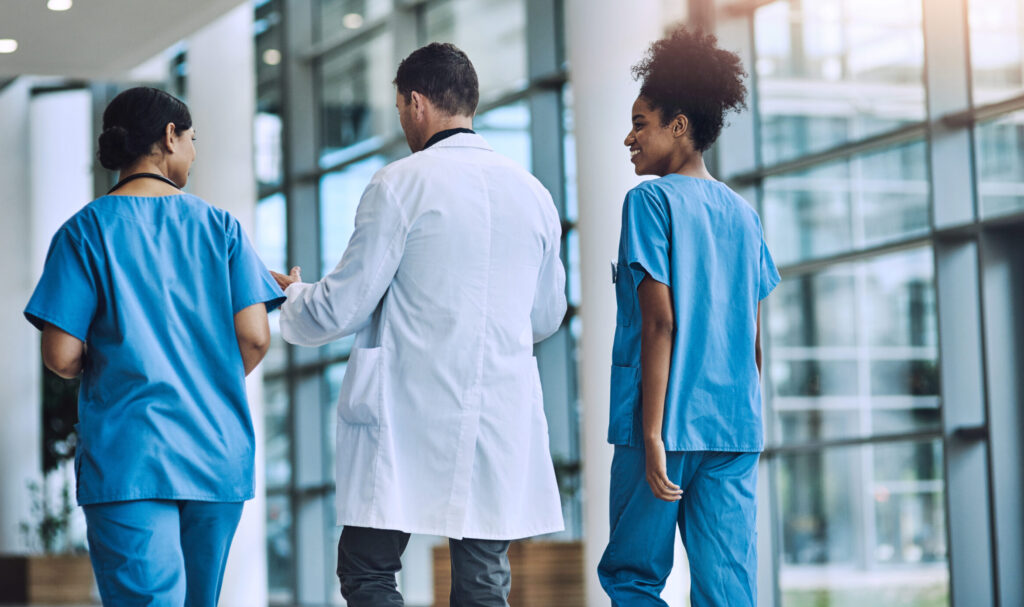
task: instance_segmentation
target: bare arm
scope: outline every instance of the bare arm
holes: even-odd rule
[[[240,310],[234,317],[235,332],[243,362],[246,377],[260,363],[268,351],[270,343],[270,333],[266,305],[262,303],[257,303]]]
[[[85,353],[85,343],[57,327],[47,322],[42,334],[41,343],[42,358],[45,366],[59,376],[65,379],[71,379],[78,376],[82,371]]]
[[[648,277],[641,282],[638,288],[638,295],[642,318],[641,333],[641,372],[643,427],[645,444],[647,480],[655,496],[666,501],[678,501],[682,494],[681,489],[670,481],[667,476],[665,448],[662,433],[666,394],[671,362],[673,335],[675,328],[671,291],[669,287]]]

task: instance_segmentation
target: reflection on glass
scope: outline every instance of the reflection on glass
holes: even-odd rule
[[[1002,100],[1020,93],[1024,85],[1024,3],[1020,0],[968,0],[971,72],[973,79],[973,101],[975,105],[982,105]]]
[[[982,214],[987,217],[1024,210],[1024,112],[1016,112],[993,121],[979,124],[975,130],[979,202]]]
[[[290,450],[291,442],[289,414],[289,402],[286,382],[282,379],[264,381],[264,409],[266,460],[266,482],[268,489],[286,488],[291,478],[291,469]]]
[[[519,102],[497,108],[481,114],[474,118],[474,130],[486,139],[490,146],[497,152],[513,160],[525,169],[529,171],[532,165],[531,155],[530,120],[529,110],[525,102]]]
[[[395,105],[393,45],[391,32],[385,32],[374,36],[365,42],[328,55],[317,63],[321,121],[320,162],[325,167],[338,163],[350,155],[379,145],[381,139],[397,128],[397,113]]]
[[[280,272],[286,269],[286,204],[284,195],[276,194],[260,201],[255,208],[254,245],[260,257],[268,268]],[[287,349],[286,345],[280,337],[279,309],[270,314],[269,320],[272,338],[270,348],[263,362],[264,370],[271,371],[282,369],[286,365]]]
[[[387,163],[383,156],[375,155],[364,160],[350,164],[338,171],[325,174],[320,180],[320,202],[321,258],[323,274],[327,273],[336,266],[341,259],[354,230],[356,210],[363,192],[375,173]]]
[[[257,94],[254,127],[255,171],[258,184],[267,186],[280,185],[282,178],[282,140],[280,63],[282,59],[281,16],[279,1],[275,0],[256,7],[254,26],[255,34]]]
[[[323,436],[327,466],[325,466],[326,482],[334,481],[336,447],[335,438],[337,419],[337,403],[341,386],[347,366],[347,361],[328,366],[325,371],[325,397],[322,408],[323,430]]]
[[[272,604],[289,604],[293,597],[293,565],[294,557],[291,537],[292,517],[288,495],[270,494],[267,498],[267,551],[268,597]]]
[[[574,131],[575,121],[572,109],[573,100],[571,87],[567,84],[563,89],[562,105],[563,109],[563,125],[564,133],[563,142],[565,193],[565,211],[563,219],[570,222],[576,222],[578,218],[578,195],[576,155],[576,144]]]
[[[775,467],[781,522],[779,585],[784,606],[823,605],[901,607],[909,605],[936,606],[949,604],[941,440],[828,449],[810,454],[780,456]]]
[[[796,173],[767,178],[764,183],[764,224],[767,241],[777,264],[784,264],[841,253],[923,233],[928,230],[930,194],[927,172],[927,148],[924,142],[916,142],[834,162]]]
[[[777,422],[774,441],[781,444],[935,429],[940,425],[937,359],[937,324],[931,248],[894,253],[861,262],[837,265],[819,273],[786,277],[772,295],[767,319],[767,357],[771,389],[768,405]]]
[[[481,100],[485,101],[492,100],[504,92],[524,87],[527,79],[526,62],[526,13],[524,0],[441,0],[426,5],[425,20],[427,42],[451,42],[466,52],[478,75]]]
[[[779,0],[758,8],[755,15],[756,66],[759,108],[762,119],[762,162],[770,164],[878,133],[925,117],[923,77],[923,44],[921,2],[917,0]]]
[[[365,24],[380,18],[390,12],[392,7],[392,0],[318,0],[314,2],[316,13],[314,28],[314,37],[317,41],[322,40],[329,40],[359,29]]]

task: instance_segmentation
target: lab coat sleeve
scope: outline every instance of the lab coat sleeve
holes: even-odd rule
[[[542,341],[557,331],[563,321],[567,307],[565,292],[565,273],[560,256],[561,226],[554,211],[553,203],[551,203],[551,213],[545,238],[545,248],[538,278],[531,315],[534,343]]]
[[[409,225],[386,183],[374,179],[363,193],[356,213],[355,229],[341,260],[331,272],[315,284],[297,283],[289,286],[285,292],[287,299],[281,308],[280,325],[282,337],[291,344],[305,346],[319,346],[356,332],[367,324],[394,277],[403,254]]]

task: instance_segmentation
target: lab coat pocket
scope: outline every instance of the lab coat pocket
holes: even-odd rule
[[[352,425],[376,425],[379,421],[382,396],[382,348],[354,348],[351,353],[339,393],[338,408],[338,419]]]
[[[608,441],[614,444],[629,444],[634,423],[634,416],[639,408],[640,398],[640,373],[637,367],[613,365],[611,369],[610,404],[610,420],[608,434]]]

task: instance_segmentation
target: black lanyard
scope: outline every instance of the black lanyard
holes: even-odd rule
[[[108,191],[108,195],[121,187],[125,184],[133,180],[141,178],[150,178],[162,181],[177,189],[181,189],[173,181],[162,175],[153,173],[135,173],[121,180],[112,188]]]

